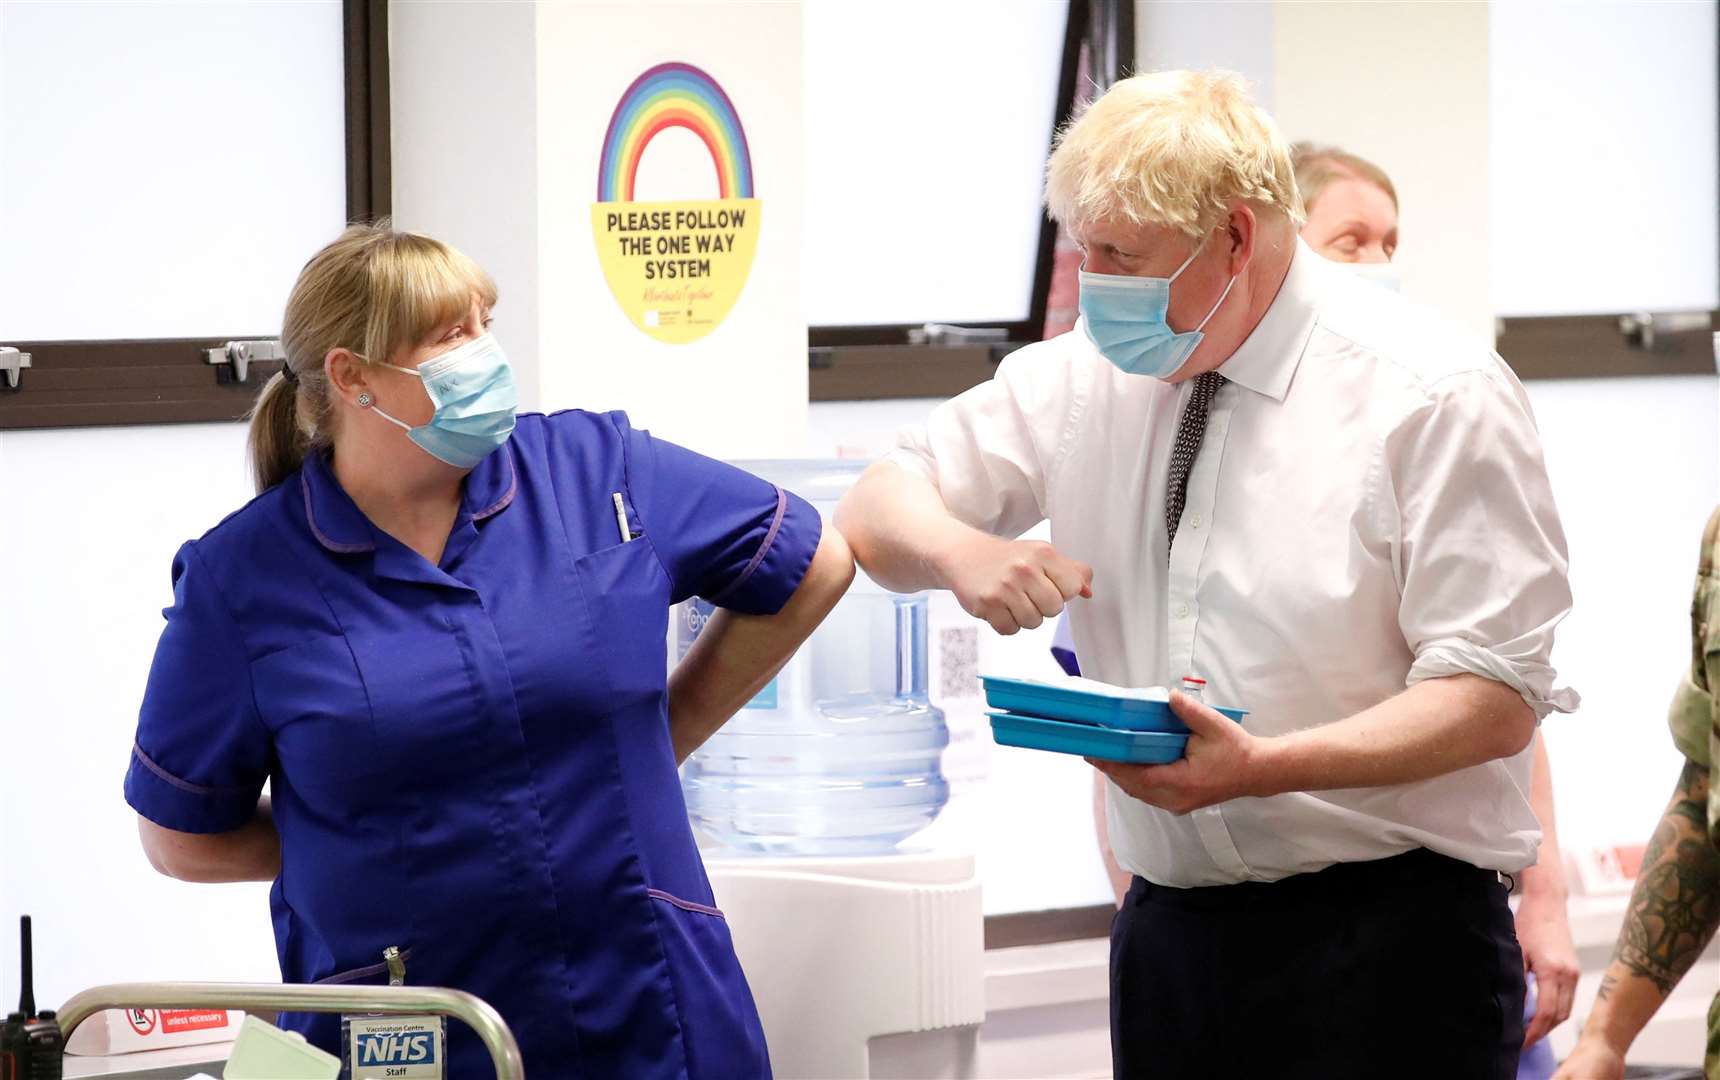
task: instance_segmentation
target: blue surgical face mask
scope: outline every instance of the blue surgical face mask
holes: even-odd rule
[[[1384,263],[1345,263],[1346,268],[1360,277],[1395,292],[1403,292],[1401,275],[1394,264],[1386,262]]]
[[[413,427],[372,406],[370,410],[407,431],[412,441],[432,456],[456,468],[471,469],[506,441],[514,428],[518,400],[511,368],[495,337],[488,333],[426,361],[413,369],[385,363],[381,365],[419,377],[436,410],[428,424]]]
[[[1203,330],[1228,295],[1235,282],[1234,275],[1213,307],[1194,330],[1178,333],[1168,327],[1167,316],[1171,285],[1201,251],[1199,246],[1169,278],[1098,274],[1079,271],[1080,297],[1079,304],[1088,338],[1111,363],[1126,373],[1167,379],[1178,373],[1203,338]]]

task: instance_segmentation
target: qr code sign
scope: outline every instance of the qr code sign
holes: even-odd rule
[[[938,634],[940,650],[939,675],[939,693],[943,700],[978,697],[981,689],[979,678],[979,636],[977,626],[940,629]]]

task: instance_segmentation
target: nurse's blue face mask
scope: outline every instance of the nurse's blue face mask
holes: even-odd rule
[[[1164,278],[1079,272],[1079,305],[1086,334],[1098,350],[1115,366],[1126,373],[1162,379],[1172,378],[1183,367],[1204,336],[1203,329],[1227,297],[1236,280],[1233,275],[1217,302],[1194,330],[1178,333],[1169,328],[1167,316],[1171,285],[1200,253],[1204,245],[1198,246],[1170,277]]]
[[[501,347],[490,333],[484,335],[411,368],[382,363],[386,367],[419,377],[436,411],[427,424],[414,427],[373,406],[369,410],[406,430],[413,442],[434,457],[456,468],[471,469],[506,441],[514,428],[518,400],[511,368]]]

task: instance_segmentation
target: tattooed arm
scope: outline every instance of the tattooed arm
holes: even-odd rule
[[[1677,788],[1648,845],[1615,952],[1577,1046],[1555,1077],[1582,1080],[1621,1076],[1625,1051],[1706,947],[1720,925],[1720,853],[1709,839],[1707,823],[1709,769],[1686,761]]]

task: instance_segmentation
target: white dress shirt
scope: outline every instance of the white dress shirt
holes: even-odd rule
[[[1177,685],[1184,674],[1204,677],[1208,702],[1251,709],[1245,728],[1270,737],[1333,722],[1376,705],[1423,679],[1472,672],[1509,685],[1542,717],[1577,706],[1548,663],[1555,626],[1570,610],[1566,548],[1526,394],[1499,357],[1434,312],[1347,273],[1298,243],[1287,278],[1258,327],[1219,370],[1230,381],[1216,393],[1169,563],[1164,504],[1173,437],[1191,387],[1121,373],[1097,352],[1081,328],[1009,355],[993,380],[938,407],[922,430],[905,432],[890,459],[930,479],[954,515],[987,532],[1014,537],[1048,517],[1057,549],[1094,567],[1093,599],[1072,602],[1069,615],[1083,675],[1126,686]],[[1278,879],[1340,862],[1374,860],[1423,846],[1490,870],[1515,871],[1533,863],[1540,833],[1529,800],[1531,751],[1407,785],[1239,799],[1179,817],[1109,789],[1109,833],[1121,866],[1158,884],[1183,887]]]

